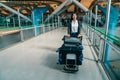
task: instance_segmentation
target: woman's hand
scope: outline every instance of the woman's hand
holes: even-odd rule
[[[67,37],[70,37],[70,34],[68,34]]]
[[[80,33],[77,37],[78,37],[78,38],[82,36]]]

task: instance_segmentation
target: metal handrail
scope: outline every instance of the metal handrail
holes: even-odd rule
[[[103,36],[104,36],[108,37],[110,39],[119,43],[120,43],[120,40],[119,40],[115,38],[115,40],[112,36],[111,38],[111,35],[107,34],[109,35],[105,35],[105,32],[102,30],[98,28],[94,28],[96,27],[90,25],[86,23],[82,23],[88,26],[87,27],[91,28],[93,32],[94,30],[96,34],[103,40],[110,45],[112,49],[113,49],[118,53],[120,54],[120,48],[119,48],[115,45],[109,41],[105,39]],[[98,34],[99,31],[100,34]],[[100,35],[104,35],[102,36]]]
[[[9,30],[20,29],[21,27],[21,30],[25,30],[34,28],[34,26],[32,25],[30,25],[26,27],[24,26],[17,27],[9,28],[4,28],[0,29],[1,31],[4,30]],[[47,26],[53,24],[57,24],[55,23],[50,23],[46,24],[42,24],[36,27],[39,28],[37,27],[42,27]]]
[[[112,40],[118,44],[120,44],[120,39],[116,36],[111,34],[107,34],[106,36],[105,31],[97,27],[89,25],[90,24],[83,23],[85,24],[89,27],[95,30],[96,31],[97,31],[106,37]]]

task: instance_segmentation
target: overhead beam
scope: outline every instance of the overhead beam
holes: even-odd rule
[[[76,0],[72,0],[73,3],[84,11],[87,12],[89,10],[79,2]]]
[[[2,3],[0,3],[0,6],[2,6],[7,9],[11,12],[18,15],[18,14],[23,18],[31,22],[32,22],[30,19],[22,14],[11,8]]]
[[[53,13],[50,14],[52,15],[48,16],[50,17],[46,19],[45,22],[49,21],[47,20],[49,19],[54,15],[60,11],[65,5],[67,2],[72,2],[73,3],[84,11],[87,12],[89,10],[79,2],[76,0],[65,0],[56,10],[55,9]]]
[[[59,15],[66,10],[70,8],[73,4],[72,3],[70,4],[69,5],[62,8],[62,10],[61,10],[56,14]]]
[[[94,8],[97,3],[98,5],[98,1],[96,0],[97,1],[92,1],[91,6],[90,4],[89,9],[93,9]]]
[[[48,16],[50,17],[46,19],[45,22],[49,21],[47,20],[49,19],[58,12],[60,11],[58,10],[61,10],[66,4],[69,0],[65,0],[58,8],[53,11],[54,12],[50,14],[52,15]]]

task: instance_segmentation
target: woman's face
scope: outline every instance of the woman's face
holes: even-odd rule
[[[72,17],[74,21],[75,20],[77,19],[77,15],[75,14],[74,13]]]

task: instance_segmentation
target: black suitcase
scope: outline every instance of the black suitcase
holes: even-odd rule
[[[60,48],[59,49],[59,63],[62,64],[67,64],[80,65],[82,64],[83,56],[82,52],[83,48],[82,45],[77,46],[75,47],[76,46],[72,47],[70,46],[69,48],[67,45],[67,47],[63,44],[64,45]],[[71,59],[67,59],[67,55],[75,55],[76,59],[75,60]]]
[[[70,37],[64,36],[62,40],[64,41],[64,44],[71,44],[78,45],[82,45],[82,36],[78,38],[74,37]]]

